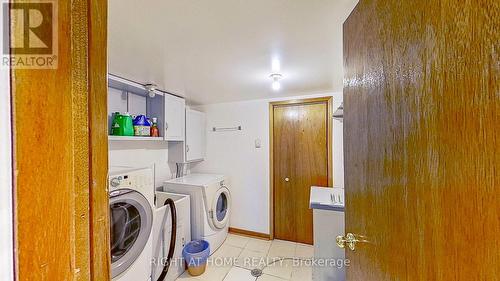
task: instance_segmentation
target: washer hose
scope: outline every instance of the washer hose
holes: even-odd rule
[[[173,200],[171,198],[167,198],[165,202],[164,201],[164,206],[168,204],[170,208],[170,211],[172,219],[172,225],[169,249],[166,262],[165,263],[162,271],[157,281],[164,281],[169,269],[170,263],[174,254],[176,241],[177,220],[175,204]]]

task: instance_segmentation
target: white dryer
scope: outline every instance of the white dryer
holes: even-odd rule
[[[168,181],[164,183],[164,191],[190,195],[191,199],[191,232],[193,240],[200,239],[204,239],[210,243],[211,254],[221,246],[227,236],[229,223],[231,198],[225,177],[221,175],[207,174],[191,174],[186,176]]]
[[[111,238],[110,242],[111,252],[111,268],[113,281],[145,281],[150,280],[151,270],[152,248],[152,234],[154,194],[154,173],[152,168],[134,169],[110,168],[109,183],[110,227]]]

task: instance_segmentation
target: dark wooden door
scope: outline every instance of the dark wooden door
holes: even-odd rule
[[[329,173],[328,156],[328,136],[329,132],[328,125],[328,101],[324,100],[316,103],[288,104],[273,105],[273,149],[274,223],[274,238],[309,244],[313,244],[313,227],[312,212],[309,208],[310,186],[328,186]]]
[[[499,121],[500,95],[499,80],[500,2],[495,0],[475,1],[452,0],[416,1],[361,0],[344,25],[344,60],[345,66],[344,123],[346,213],[346,231],[370,242],[358,243],[355,251],[345,251],[351,266],[347,268],[347,280],[500,280],[500,207],[498,194],[500,185]]]

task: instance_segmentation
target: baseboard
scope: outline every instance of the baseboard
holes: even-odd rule
[[[262,233],[251,231],[235,228],[229,227],[229,233],[255,238],[265,240],[271,240],[269,234]]]

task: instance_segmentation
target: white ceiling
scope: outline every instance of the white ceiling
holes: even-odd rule
[[[141,82],[154,82],[163,89],[185,97],[192,103],[201,104],[298,95],[342,90],[342,23],[359,0],[140,0],[109,0],[109,68],[111,73]],[[271,91],[271,63],[274,57],[281,61],[282,89],[278,92]]]

